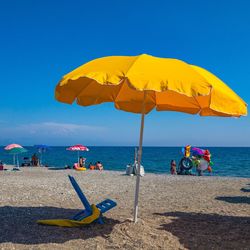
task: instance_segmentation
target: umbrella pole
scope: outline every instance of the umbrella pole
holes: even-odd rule
[[[136,166],[137,158],[137,148],[135,148],[134,162],[135,167]]]
[[[78,167],[80,167],[79,156],[79,151],[77,151],[78,153]]]
[[[41,168],[42,164],[42,153],[41,151],[41,156],[39,165],[40,165]]]
[[[140,138],[139,141],[138,161],[138,167],[136,173],[136,188],[135,193],[134,210],[134,223],[136,223],[138,219],[138,205],[139,195],[140,177],[142,176],[140,176],[142,152],[143,134],[144,126],[145,108],[145,106],[146,92],[144,91],[143,105],[141,117]]]
[[[18,153],[17,156],[17,168],[19,168],[19,164]]]

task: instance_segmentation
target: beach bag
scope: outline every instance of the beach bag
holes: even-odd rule
[[[140,176],[144,176],[145,174],[144,168],[141,164],[140,166]],[[138,170],[138,163],[134,164],[136,165],[133,165],[134,170],[134,174],[137,174]]]
[[[134,169],[132,165],[128,164],[126,167],[126,175],[133,175],[134,173],[133,169],[134,171]]]

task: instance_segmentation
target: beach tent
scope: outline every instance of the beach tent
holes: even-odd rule
[[[135,56],[110,56],[96,59],[85,64],[77,68],[63,77],[56,87],[55,96],[58,101],[70,104],[75,102],[79,105],[86,106],[100,104],[106,102],[114,102],[115,108],[129,112],[141,114],[141,122],[138,157],[139,173],[142,154],[142,149],[144,122],[144,116],[154,109],[158,111],[176,111],[203,116],[239,117],[247,114],[247,104],[223,82],[214,75],[203,68],[186,63],[180,60],[167,58],[158,58],[145,54]],[[137,221],[139,191],[140,175],[138,174],[136,180],[136,184],[134,208],[134,221]]]

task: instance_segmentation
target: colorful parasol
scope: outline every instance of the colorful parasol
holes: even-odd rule
[[[21,145],[17,144],[11,144],[7,145],[4,149],[6,150],[10,150],[14,148],[23,148]]]
[[[89,151],[89,149],[87,147],[80,144],[79,144],[72,146],[66,149],[67,150],[72,151],[76,151],[78,152],[77,156],[78,154],[78,165],[79,163],[79,151]]]
[[[13,144],[6,146],[5,149],[7,151],[8,154],[12,154],[13,156],[13,165],[17,165],[17,167],[19,167],[19,163],[18,154],[27,152],[28,150],[22,147],[21,145],[17,144]],[[13,145],[17,145],[18,146],[13,146]],[[10,148],[8,149],[6,149],[6,148]]]

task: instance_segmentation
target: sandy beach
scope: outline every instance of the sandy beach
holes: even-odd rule
[[[250,249],[250,178],[199,177],[146,174],[141,180],[139,220],[137,224],[131,223],[134,195],[135,177],[125,176],[122,172],[102,171],[93,171],[77,172],[73,170],[50,170],[43,168],[24,168],[19,172],[0,171],[0,178],[1,195],[0,200],[0,249]],[[62,218],[69,218],[82,208],[81,204],[67,177],[68,174],[73,175],[81,186],[91,203],[98,203],[107,198],[115,200],[119,205],[105,214],[105,225],[94,224],[80,228],[64,228],[38,225],[35,221],[39,219]]]

